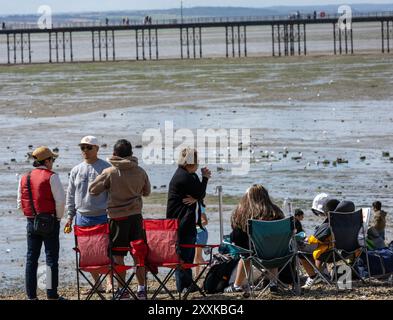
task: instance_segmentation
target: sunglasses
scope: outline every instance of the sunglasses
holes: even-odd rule
[[[93,146],[89,145],[85,145],[87,146],[80,146],[81,151],[89,150],[90,152],[93,148]]]

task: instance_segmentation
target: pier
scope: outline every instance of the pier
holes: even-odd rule
[[[0,29],[0,44],[3,44],[0,55],[5,64],[27,64],[36,63],[32,40],[32,36],[39,34],[47,40],[46,52],[40,53],[47,56],[47,63],[69,63],[82,61],[75,58],[78,49],[75,45],[75,39],[81,34],[90,34],[90,40],[85,36],[83,45],[87,48],[86,41],[90,41],[90,57],[88,61],[114,61],[119,60],[117,50],[121,47],[128,52],[134,52],[135,56],[130,56],[125,60],[159,60],[164,49],[160,45],[160,36],[162,32],[171,30],[176,36],[173,40],[178,51],[178,59],[204,59],[204,31],[214,28],[222,31],[225,58],[247,57],[249,52],[247,32],[249,28],[259,28],[265,30],[271,30],[271,55],[279,57],[284,56],[306,55],[311,53],[307,40],[307,32],[315,25],[331,25],[331,54],[337,55],[352,54],[358,52],[354,45],[354,38],[357,34],[357,28],[363,23],[376,23],[380,24],[379,46],[374,49],[387,54],[391,52],[391,42],[393,34],[393,13],[381,13],[375,15],[353,16],[350,29],[345,22],[344,29],[338,25],[338,17],[316,18],[295,18],[267,19],[261,18],[224,20],[212,19],[208,20],[198,19],[181,23],[171,22],[144,25],[144,24],[119,25],[57,26],[51,29],[27,28]],[[116,37],[119,32],[128,32],[130,42],[126,44],[118,42]]]

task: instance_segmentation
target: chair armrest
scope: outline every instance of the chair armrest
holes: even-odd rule
[[[132,249],[128,247],[112,247],[111,249],[112,251],[125,252],[131,251]]]
[[[234,248],[239,252],[236,253],[241,254],[253,254],[254,252],[252,250],[246,249],[242,247],[235,245],[231,243],[225,242],[223,242],[223,244],[230,246]]]
[[[220,246],[215,244],[209,245],[192,244],[180,244],[180,247],[185,248],[209,248],[213,249],[218,247]]]

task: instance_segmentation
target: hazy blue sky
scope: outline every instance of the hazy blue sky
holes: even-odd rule
[[[180,0],[150,0],[146,1],[136,0],[49,0],[0,0],[0,15],[10,14],[37,13],[37,10],[40,5],[47,5],[51,6],[53,13],[83,11],[129,10],[162,9],[180,7]],[[281,5],[314,5],[316,2],[315,0],[228,0],[183,0],[184,7],[199,6],[244,6],[261,7]],[[317,2],[319,4],[335,4],[339,5],[343,4],[360,3],[393,3],[393,0],[348,0],[344,1],[338,0],[323,0]]]

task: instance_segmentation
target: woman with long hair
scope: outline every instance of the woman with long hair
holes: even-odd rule
[[[249,219],[269,221],[284,219],[284,215],[281,209],[277,205],[273,203],[269,196],[268,192],[261,184],[255,184],[249,188],[239,202],[231,217],[231,225],[233,230],[230,236],[232,242],[236,245],[249,250],[249,238],[247,232],[247,224]],[[243,292],[242,285],[246,277],[245,268],[249,272],[250,266],[249,260],[244,264],[242,259],[240,260],[237,269],[236,278],[234,284],[226,288],[224,292]],[[270,289],[273,293],[277,291],[277,285],[274,281],[270,281]],[[273,273],[278,270],[269,270]]]

